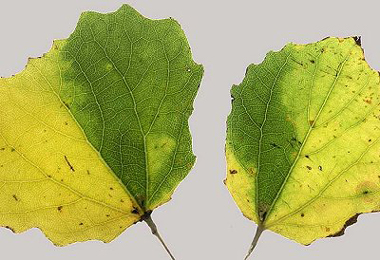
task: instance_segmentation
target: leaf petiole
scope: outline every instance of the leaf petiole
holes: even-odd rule
[[[261,235],[265,229],[263,225],[259,224],[257,227],[255,235],[248,252],[245,258],[243,259],[246,260],[247,260],[255,248]]]
[[[150,227],[152,234],[158,238],[162,245],[165,249],[167,253],[168,253],[172,260],[176,260],[175,259],[173,255],[170,251],[168,247],[167,246],[159,233],[156,225],[151,217],[151,213],[153,212],[148,212],[142,216],[142,220],[147,223],[148,226]]]

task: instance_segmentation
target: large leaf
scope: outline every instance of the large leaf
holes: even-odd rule
[[[124,5],[117,12],[106,14],[87,12],[83,13],[73,34],[66,40],[56,40],[51,50],[41,58],[30,59],[25,70],[13,77],[0,80],[0,225],[8,227],[18,233],[37,226],[57,245],[65,245],[73,242],[94,239],[109,242],[134,222],[148,219],[152,210],[169,200],[174,190],[192,168],[195,158],[192,152],[192,143],[188,125],[188,121],[204,69],[192,60],[190,49],[180,25],[174,19],[152,20],[143,17],[131,7]]]
[[[346,226],[355,222],[357,214],[380,210],[380,117],[379,74],[370,68],[365,61],[359,38],[329,38],[316,43],[304,45],[288,44],[280,52],[269,52],[262,64],[249,66],[242,84],[232,87],[232,111],[228,118],[226,153],[228,165],[226,184],[237,204],[245,216],[258,224],[259,228],[253,246],[263,230],[268,229],[306,245],[319,238],[342,234]]]

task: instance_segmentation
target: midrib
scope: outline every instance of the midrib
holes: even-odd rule
[[[348,55],[347,55],[344,61],[339,64],[340,67],[338,72],[335,76],[334,80],[325,98],[316,115],[312,124],[311,125],[307,122],[310,125],[295,159],[288,172],[281,186],[276,195],[276,196],[268,210],[265,216],[265,218],[262,222],[263,226],[265,222],[269,217],[269,216],[273,210],[274,207],[282,193],[287,182],[293,170],[297,164],[299,159],[308,140],[320,116],[323,111],[328,100],[335,87],[343,68],[349,57]]]

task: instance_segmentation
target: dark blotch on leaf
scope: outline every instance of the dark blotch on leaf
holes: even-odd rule
[[[133,214],[138,214],[139,212],[137,208],[135,207],[132,208],[134,209],[130,212]]]
[[[70,105],[64,101],[63,100],[63,103],[69,110],[70,106]]]
[[[75,172],[75,169],[74,168],[68,159],[66,155],[65,154],[64,158],[69,167],[71,171]]]
[[[274,143],[271,143],[269,144],[275,148],[280,148],[280,146],[278,146],[278,145]]]
[[[238,172],[235,170],[229,170],[230,174],[236,174]]]

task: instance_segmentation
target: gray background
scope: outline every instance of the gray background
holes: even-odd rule
[[[369,1],[268,1],[252,1],[190,0],[141,0],[131,1],[103,0],[0,0],[0,76],[9,76],[23,70],[28,57],[37,57],[49,50],[53,39],[67,38],[74,29],[80,13],[86,10],[105,12],[114,11],[123,3],[129,3],[145,16],[158,19],[172,16],[182,25],[193,51],[194,59],[205,66],[205,74],[195,105],[195,110],[190,123],[194,141],[194,151],[198,158],[194,169],[178,188],[171,201],[156,210],[153,216],[164,238],[178,260],[201,259],[243,259],[254,234],[255,224],[242,216],[222,182],[225,177],[224,143],[225,139],[225,121],[230,109],[230,99],[229,90],[232,84],[240,83],[248,64],[261,62],[268,50],[278,50],[288,42],[305,43],[317,41],[327,36],[344,36],[361,35],[367,61],[375,70],[380,70],[380,48],[379,5]],[[128,229],[110,244],[94,241],[79,243],[63,248],[54,247],[39,230],[33,229],[21,235],[15,235],[7,229],[0,229],[0,258],[5,259],[126,259],[169,259],[164,250],[145,224],[139,223]],[[344,237],[319,240],[307,248],[269,231],[264,233],[252,259],[272,259],[279,257],[286,259],[355,259],[364,257],[378,259],[378,234],[380,223],[380,214],[369,214],[359,217],[359,222],[348,229]]]

